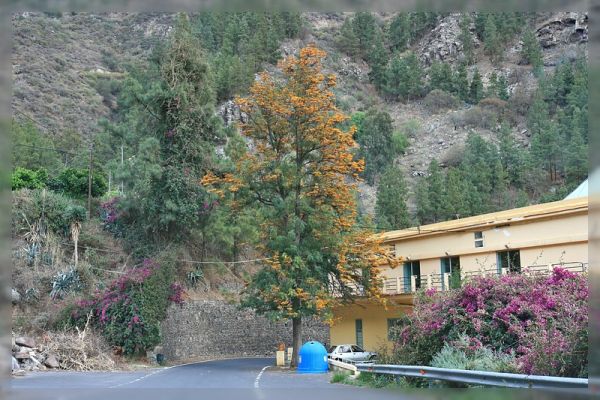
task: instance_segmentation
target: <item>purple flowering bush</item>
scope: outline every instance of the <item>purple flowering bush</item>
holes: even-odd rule
[[[182,286],[172,282],[173,270],[167,265],[159,265],[155,260],[145,259],[140,267],[132,269],[114,281],[104,291],[98,291],[92,298],[78,300],[70,311],[70,324],[82,327],[91,311],[93,324],[99,328],[109,343],[114,346],[122,349],[123,354],[130,355],[139,354],[156,345],[160,342],[159,323],[165,318],[167,306],[171,303],[182,304],[184,293]]]
[[[468,342],[470,351],[486,348],[498,354],[513,355],[518,373],[564,376],[587,376],[588,324],[588,290],[587,277],[556,266],[551,276],[529,276],[517,274],[501,276],[477,277],[467,282],[460,289],[446,292],[424,291],[417,294],[413,313],[405,317],[404,325],[398,329],[393,352],[394,362],[417,365],[430,365],[434,357],[443,349],[445,344],[451,345],[457,341]]]
[[[101,211],[100,216],[103,223],[103,228],[109,232],[110,232],[116,237],[123,237],[125,232],[125,227],[122,216],[122,212],[119,208],[121,198],[117,196],[105,202],[101,203],[100,207]]]

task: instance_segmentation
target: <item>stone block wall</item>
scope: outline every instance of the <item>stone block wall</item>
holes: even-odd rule
[[[162,341],[163,351],[168,360],[174,361],[191,359],[239,357],[252,356],[265,356],[274,357],[279,343],[283,342],[287,346],[291,346],[292,336],[291,321],[273,322],[262,316],[256,315],[252,310],[241,310],[235,306],[222,301],[204,300],[187,302],[180,306],[174,304],[169,308],[167,317],[162,325]],[[304,318],[302,327],[303,335],[303,341],[316,340],[327,345],[329,344],[329,326],[317,320]]]

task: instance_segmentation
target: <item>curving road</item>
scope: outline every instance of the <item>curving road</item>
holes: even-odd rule
[[[8,393],[4,393],[9,399],[26,399],[37,400],[54,399],[69,400],[73,399],[96,400],[130,400],[141,399],[145,400],[166,399],[180,400],[189,399],[278,399],[291,400],[295,399],[312,400],[319,398],[330,399],[399,399],[407,397],[397,392],[390,392],[329,383],[331,374],[301,374],[273,367],[275,360],[270,358],[243,358],[226,360],[204,362],[137,372],[47,372],[30,373],[23,377],[11,378],[4,388]]]

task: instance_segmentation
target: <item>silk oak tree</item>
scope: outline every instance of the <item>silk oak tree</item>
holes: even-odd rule
[[[340,127],[347,117],[337,109],[332,89],[336,83],[334,75],[323,75],[321,64],[325,52],[310,45],[300,50],[299,57],[291,56],[279,62],[281,74],[275,77],[263,72],[251,87],[248,98],[238,98],[237,102],[248,120],[240,126],[242,133],[251,144],[249,150],[237,160],[235,169],[230,173],[217,175],[210,173],[202,181],[223,197],[234,191],[238,209],[258,205],[262,215],[258,248],[268,259],[263,268],[252,277],[245,288],[242,305],[275,319],[291,319],[293,330],[293,347],[292,366],[297,366],[299,348],[302,342],[302,318],[316,316],[332,322],[332,308],[358,294],[381,299],[379,269],[385,263],[394,266],[395,260],[381,248],[379,239],[370,232],[355,227],[357,212],[354,193],[364,162],[355,158],[353,153],[357,145],[353,139],[354,127],[345,130]]]

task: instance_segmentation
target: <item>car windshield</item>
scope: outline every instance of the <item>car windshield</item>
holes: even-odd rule
[[[352,351],[355,352],[363,352],[365,351],[361,348],[355,345],[352,346]]]

